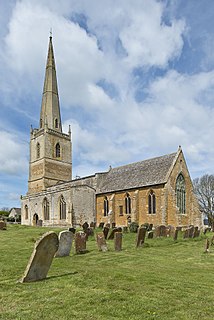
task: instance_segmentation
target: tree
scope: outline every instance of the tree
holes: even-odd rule
[[[213,230],[214,230],[214,175],[210,175],[206,174],[199,178],[194,179],[193,182],[194,190],[196,195],[199,202],[200,207],[201,211],[205,213],[205,214],[208,218],[209,225],[211,225]]]

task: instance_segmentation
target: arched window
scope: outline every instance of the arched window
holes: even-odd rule
[[[58,119],[56,117],[55,122],[55,128],[58,128]]]
[[[43,125],[42,119],[41,117],[40,120],[40,128],[42,128],[42,123]]]
[[[156,200],[155,193],[151,190],[148,196],[148,213],[151,214],[155,214],[156,212]]]
[[[49,220],[50,218],[50,217],[49,210],[50,212],[49,207],[49,202],[46,197],[45,199],[44,197],[43,204],[43,214],[44,220]]]
[[[55,155],[58,159],[60,156],[60,145],[61,144],[57,143],[55,149]]]
[[[185,181],[183,175],[180,173],[177,178],[176,185],[176,204],[178,209],[181,214],[184,214],[186,210],[186,198]]]
[[[37,152],[36,150],[37,155],[37,159],[40,158],[40,143],[37,143]]]
[[[131,199],[129,194],[127,192],[125,199],[125,210],[126,214],[131,214]]]
[[[60,199],[60,220],[66,219],[66,203],[63,196],[61,196]]]
[[[109,211],[109,203],[107,197],[105,197],[104,202],[104,216],[107,216]]]
[[[25,218],[27,221],[28,217],[28,207],[29,206],[25,205]]]

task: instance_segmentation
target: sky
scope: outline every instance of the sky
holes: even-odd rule
[[[73,149],[73,179],[77,176],[81,177],[108,170],[110,165],[113,167],[175,152],[181,144],[192,179],[207,174],[213,174],[214,154],[214,6],[214,0],[124,0],[0,0],[0,175],[0,207],[20,207],[20,195],[26,194],[28,179],[30,127],[38,128],[49,36],[52,29],[54,51],[56,64],[63,130],[66,134],[70,123],[72,129]]]

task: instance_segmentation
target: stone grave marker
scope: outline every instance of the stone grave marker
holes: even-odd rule
[[[43,220],[40,219],[38,220],[36,225],[42,227],[43,223]]]
[[[58,237],[56,233],[51,231],[44,234],[41,239],[38,240],[35,244],[35,245],[34,249],[27,266],[23,277],[20,282],[30,282],[45,279],[50,268],[53,259],[55,254],[58,249],[59,243]]]
[[[107,239],[109,231],[109,227],[104,227],[103,232],[105,239]]]
[[[144,244],[147,228],[145,227],[140,227],[138,230],[137,236],[136,247],[142,246]]]
[[[7,228],[6,222],[2,220],[1,222],[0,220],[0,230],[6,230]]]
[[[71,249],[72,245],[73,237],[74,239],[74,234],[72,232],[68,231],[61,231],[59,234],[59,246],[57,251],[55,255],[55,257],[60,257],[69,256],[70,254]]]
[[[106,223],[105,226],[106,227],[110,229],[110,223]]]
[[[154,233],[151,229],[149,232],[148,230],[148,239],[153,239]]]
[[[114,237],[114,243],[115,251],[121,251],[122,249],[122,232],[115,232]]]
[[[185,239],[189,238],[190,228],[186,228],[183,235],[183,239]]]
[[[112,224],[112,229],[116,227],[116,223],[114,221]]]
[[[210,245],[213,246],[214,244],[214,237],[213,235],[210,241]]]
[[[195,229],[193,225],[192,224],[189,228],[189,238],[193,238],[194,234],[194,229]]]
[[[94,229],[89,227],[90,228],[84,229],[84,233],[86,234],[86,241],[87,241],[89,236],[94,236]]]
[[[101,251],[105,252],[108,251],[108,246],[107,248],[106,240],[104,236],[103,232],[100,232],[96,234],[96,239],[98,247],[98,250]]]
[[[91,222],[90,224],[90,228],[95,228],[95,222]]]
[[[196,238],[198,235],[198,226],[196,226],[195,228],[194,226],[193,238]]]
[[[76,231],[77,230],[73,227],[69,228],[69,231],[73,233],[74,235]]]
[[[82,231],[80,231],[75,234],[75,246],[76,254],[80,254],[85,253],[87,252],[86,247],[86,234]]]
[[[209,239],[206,239],[205,244],[205,251],[203,252],[208,253],[209,251],[209,246],[210,244]]]
[[[104,222],[102,222],[99,224],[99,228],[103,228],[104,226]]]
[[[84,231],[88,229],[89,228],[89,224],[86,222],[84,222],[82,226],[82,227]]]
[[[116,228],[112,229],[112,230],[108,238],[108,240],[113,240],[114,238],[115,231],[116,232],[122,232],[122,228],[120,227]]]

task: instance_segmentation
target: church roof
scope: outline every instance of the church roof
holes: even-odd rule
[[[103,180],[98,190],[98,194],[130,189],[149,186],[157,185],[166,183],[169,171],[173,164],[176,158],[177,152],[170,154],[146,160],[122,166],[110,169]]]

